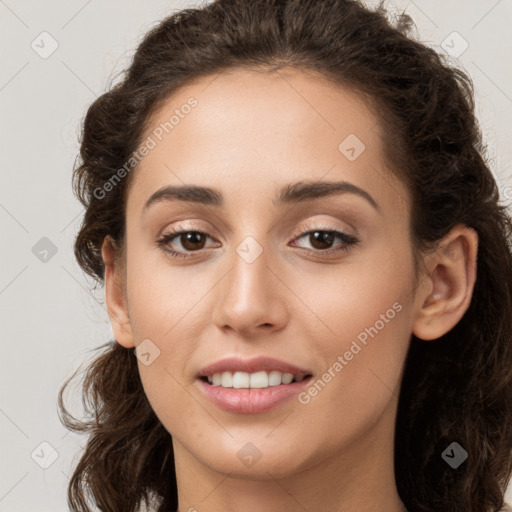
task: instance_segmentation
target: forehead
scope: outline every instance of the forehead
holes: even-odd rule
[[[378,193],[387,192],[381,200],[397,205],[392,191],[406,197],[401,183],[394,183],[389,191],[389,183],[396,180],[385,167],[379,121],[361,94],[335,84],[317,74],[288,69],[272,72],[250,69],[238,69],[203,77],[173,93],[151,117],[142,138],[143,142],[151,139],[155,145],[142,160],[135,171],[136,196],[149,195],[158,187],[167,184],[199,183],[217,188],[219,184],[235,193],[245,190],[248,194],[260,192],[270,198],[280,185],[294,181],[319,179],[334,180],[343,179]]]

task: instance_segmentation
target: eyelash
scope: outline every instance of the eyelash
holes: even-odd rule
[[[356,237],[343,232],[333,227],[323,227],[313,229],[303,228],[300,231],[300,235],[296,239],[302,238],[307,234],[312,234],[316,232],[325,232],[334,234],[336,237],[341,239],[345,243],[341,247],[321,250],[311,249],[304,249],[324,256],[328,256],[332,254],[343,252],[347,252],[360,242]],[[200,250],[187,253],[182,251],[177,251],[169,247],[168,244],[181,235],[189,233],[198,233],[209,237],[209,234],[199,229],[188,229],[186,230],[177,230],[169,232],[156,241],[159,247],[173,257],[180,257],[184,258],[193,257],[192,253],[199,252]]]

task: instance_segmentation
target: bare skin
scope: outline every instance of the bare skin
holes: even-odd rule
[[[172,438],[176,462],[180,512],[244,512],[324,510],[371,512],[404,512],[394,478],[393,452],[395,417],[403,367],[412,333],[424,340],[434,340],[453,328],[468,308],[476,276],[477,235],[470,229],[459,225],[448,234],[438,250],[423,258],[416,281],[409,230],[410,200],[405,186],[385,166],[378,120],[359,95],[309,74],[288,69],[268,74],[239,70],[203,78],[175,93],[153,116],[146,137],[193,96],[198,103],[149,153],[134,171],[126,205],[126,246],[118,258],[108,238],[103,245],[107,302],[116,341],[125,347],[135,347],[148,338],[161,353],[149,366],[139,361],[140,374],[148,400]],[[207,365],[228,356],[250,357],[267,355],[309,370],[317,381],[331,368],[331,380],[315,394],[307,385],[302,402],[296,396],[262,414],[239,414],[222,410],[203,394],[197,373]],[[314,181],[346,181],[368,194],[345,192],[276,206],[273,200],[285,184]],[[149,198],[164,186],[186,184],[215,188],[223,197],[222,207],[164,198],[145,206]],[[339,231],[357,239],[353,246],[337,235],[322,246],[302,231]],[[174,229],[207,232],[190,245],[183,234],[161,246],[157,241]],[[349,359],[344,356],[372,325],[378,331]],[[239,452],[244,448],[262,456],[255,464],[244,464]],[[237,247],[263,251],[250,263],[237,252]],[[347,151],[338,147],[352,133],[364,144],[364,152],[353,138]],[[186,258],[169,255],[165,247],[188,254]],[[345,363],[338,372],[332,368],[340,355]]]

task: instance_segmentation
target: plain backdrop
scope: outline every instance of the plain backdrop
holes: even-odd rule
[[[112,337],[101,288],[93,291],[74,260],[72,246],[82,211],[71,190],[71,172],[77,152],[80,123],[88,105],[108,88],[111,79],[124,69],[143,34],[165,16],[180,8],[200,4],[192,1],[79,0],[0,0],[0,107],[1,111],[0,136],[0,220],[1,232],[0,299],[1,352],[0,367],[0,512],[66,512],[66,485],[85,438],[66,432],[57,415],[57,393],[64,380],[81,364],[90,361],[95,355],[94,349]],[[471,75],[475,85],[478,115],[489,149],[492,169],[498,179],[502,195],[510,202],[512,195],[510,128],[512,124],[512,69],[510,63],[512,44],[512,0],[448,0],[443,2],[423,0],[389,0],[389,9],[408,12],[416,22],[418,39],[446,54]]]

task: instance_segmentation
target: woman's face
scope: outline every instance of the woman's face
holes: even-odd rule
[[[269,73],[240,70],[198,80],[170,97],[154,116],[143,138],[147,153],[134,172],[127,200],[124,281],[130,335],[120,343],[138,346],[139,368],[145,392],[157,416],[173,437],[178,462],[186,457],[216,471],[259,478],[284,477],[312,467],[337,455],[346,462],[375,457],[374,446],[390,454],[401,374],[412,330],[415,280],[409,225],[408,192],[385,166],[379,123],[360,96],[310,75],[291,70]],[[288,383],[285,373],[291,373],[298,382]]]

